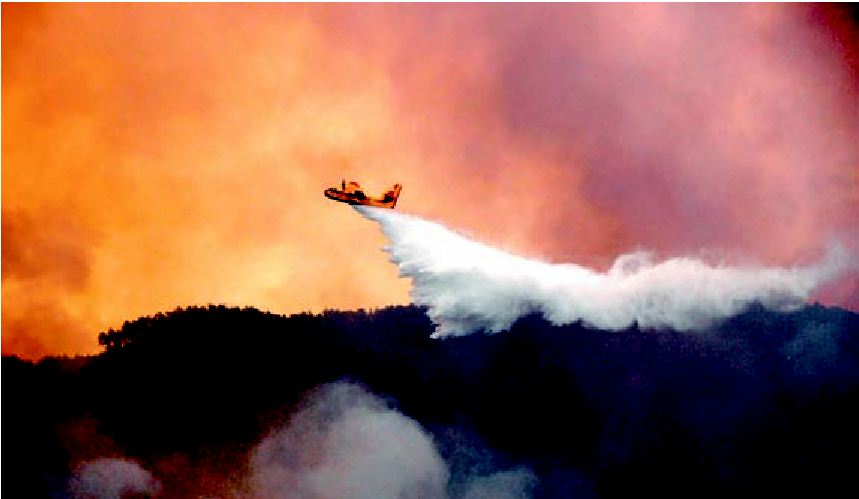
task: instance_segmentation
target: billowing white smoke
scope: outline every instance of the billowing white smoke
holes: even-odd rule
[[[391,244],[385,248],[403,276],[413,279],[412,296],[413,303],[428,307],[428,314],[437,327],[434,337],[462,335],[478,331],[498,332],[507,329],[519,318],[531,313],[540,313],[553,324],[568,324],[579,320],[601,329],[620,330],[635,323],[644,328],[667,327],[682,331],[699,329],[740,312],[749,304],[756,301],[769,308],[784,310],[801,306],[816,287],[836,277],[854,263],[844,248],[834,246],[820,263],[808,267],[780,268],[712,266],[693,258],[675,258],[654,264],[646,252],[620,256],[607,273],[601,273],[573,264],[551,264],[516,256],[469,239],[439,224],[390,210],[357,205],[356,210],[368,219],[378,222]]]
[[[358,385],[342,382],[319,387],[311,395],[301,410],[292,417],[288,425],[265,438],[252,454],[250,486],[253,498],[337,498],[365,499],[387,498],[443,499],[448,497],[449,468],[435,446],[431,436],[415,421],[392,409],[381,399],[370,394]],[[471,479],[466,485],[464,497],[472,499],[486,497],[515,499],[528,497],[537,479],[530,471],[521,469]]]
[[[78,499],[117,499],[131,495],[139,495],[154,496],[159,492],[161,487],[160,482],[153,477],[151,473],[134,462],[116,458],[101,458],[85,462],[76,467],[67,489],[71,497]]]
[[[348,497],[352,498],[401,497],[443,497],[448,476],[445,464],[436,451],[430,438],[416,422],[386,407],[384,403],[355,385],[341,383],[321,387],[310,399],[305,407],[294,416],[286,428],[266,438],[255,451],[251,461],[253,473],[251,483],[255,496],[270,498],[305,498]]]

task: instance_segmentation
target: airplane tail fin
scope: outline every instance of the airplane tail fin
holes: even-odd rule
[[[391,207],[392,209],[395,208],[397,202],[402,188],[403,187],[399,184],[395,184],[391,190],[390,192],[392,195],[393,199],[393,203]]]

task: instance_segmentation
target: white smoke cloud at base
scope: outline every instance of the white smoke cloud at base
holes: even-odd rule
[[[430,438],[416,422],[386,407],[383,401],[372,396],[356,385],[340,383],[319,387],[309,398],[302,409],[291,418],[290,424],[264,439],[254,452],[251,460],[253,497],[284,498],[288,497],[305,498],[347,497],[354,498],[395,497],[443,497],[448,476],[445,463],[435,450]]]
[[[416,421],[389,407],[386,401],[372,394],[358,384],[338,382],[320,386],[312,391],[287,425],[267,435],[253,451],[250,461],[249,493],[238,497],[257,498],[323,499],[332,498],[367,499],[388,498],[413,499],[528,499],[538,479],[529,469],[521,468],[465,477],[464,493],[452,494],[448,491],[451,474],[449,465],[440,454],[431,435]]]
[[[687,256],[654,263],[649,253],[641,252],[619,256],[607,272],[599,272],[574,264],[553,264],[520,257],[472,240],[440,224],[391,210],[355,205],[356,210],[367,219],[377,222],[390,242],[384,249],[399,268],[400,276],[412,279],[411,297],[414,304],[427,307],[429,318],[438,326],[432,337],[441,338],[483,331],[494,333],[509,329],[518,318],[537,312],[554,325],[569,324],[580,320],[591,326],[608,330],[620,330],[635,324],[646,329],[669,328],[679,331],[702,330],[717,321],[741,313],[750,303],[757,302],[770,309],[785,311],[802,307],[815,289],[857,267],[855,257],[842,246],[833,244],[817,264],[790,268],[714,265]]]
[[[68,491],[71,497],[75,499],[119,499],[130,495],[141,496],[154,496],[158,494],[161,488],[161,484],[152,474],[137,463],[129,460],[114,458],[100,458],[85,462],[77,466],[69,482]]]

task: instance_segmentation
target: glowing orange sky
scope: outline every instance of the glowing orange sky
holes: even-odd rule
[[[408,302],[408,287],[379,249],[385,243],[377,228],[341,205],[324,200],[321,190],[349,177],[377,194],[397,181],[405,185],[398,209],[439,220],[490,243],[533,257],[604,267],[618,253],[646,247],[662,255],[699,254],[772,264],[789,264],[815,257],[832,236],[855,243],[859,203],[859,108],[856,79],[843,43],[806,5],[569,5],[565,6],[385,5],[2,5],[2,334],[3,352],[28,356],[97,352],[96,334],[127,319],[191,304],[220,303],[248,305],[283,313],[330,308],[365,308]],[[856,279],[836,285],[827,302],[857,306]]]

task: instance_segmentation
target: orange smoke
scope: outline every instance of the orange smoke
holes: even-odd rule
[[[343,205],[325,201],[320,191],[345,177],[358,180],[371,192],[382,192],[396,181],[406,186],[396,208],[435,218],[506,249],[546,259],[602,266],[620,252],[647,246],[665,255],[710,250],[769,263],[791,263],[819,252],[829,236],[855,232],[859,201],[857,87],[842,47],[803,5],[647,6],[301,5],[2,5],[2,259],[3,351],[26,356],[97,351],[96,333],[125,320],[178,306],[213,302],[253,306],[278,312],[380,306],[408,302],[408,287],[381,253],[382,235]],[[832,302],[856,300],[854,280]]]

